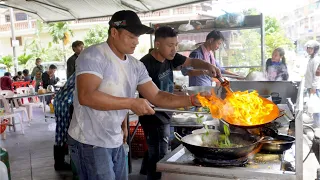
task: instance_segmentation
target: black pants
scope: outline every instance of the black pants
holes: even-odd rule
[[[161,173],[156,172],[156,163],[160,160],[167,154],[169,141],[170,131],[170,124],[158,125],[146,125],[142,124],[142,127],[147,140],[148,150],[148,156],[145,156],[143,162],[146,164],[142,164],[142,169],[146,167],[147,171],[147,180],[156,180],[161,178]]]

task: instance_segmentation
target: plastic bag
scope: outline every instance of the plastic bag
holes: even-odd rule
[[[190,19],[188,24],[181,24],[178,29],[180,31],[189,31],[194,30],[194,28],[190,23]]]
[[[218,17],[217,18],[214,23],[214,26],[218,28],[235,27],[239,27],[243,26],[244,22],[244,15],[240,13],[233,13],[225,12],[225,14]]]
[[[316,94],[312,94],[312,96],[311,94],[307,104],[308,112],[309,113],[320,113],[320,99]]]

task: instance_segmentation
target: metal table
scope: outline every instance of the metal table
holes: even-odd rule
[[[32,94],[16,94],[12,96],[9,96],[5,97],[7,100],[11,101],[11,111],[14,112],[13,110],[14,106],[14,100],[17,99],[27,98],[34,97],[43,97],[51,95],[51,96],[55,94],[56,93],[51,92],[50,93],[46,93],[40,94],[36,93]],[[42,98],[42,101],[44,106],[44,110],[45,122],[46,120],[49,116],[46,116],[45,109],[46,107],[45,102],[45,98]],[[16,131],[15,123],[14,118],[12,118],[13,124],[12,124],[14,132]]]

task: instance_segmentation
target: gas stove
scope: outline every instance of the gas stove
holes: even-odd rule
[[[245,157],[245,158],[230,160],[215,160],[206,158],[198,157],[194,157],[194,161],[195,165],[210,167],[226,167],[228,166],[241,167],[245,166],[248,162],[248,158]]]

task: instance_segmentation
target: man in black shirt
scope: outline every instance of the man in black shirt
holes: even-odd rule
[[[211,64],[199,59],[192,59],[176,53],[176,49],[178,44],[177,37],[177,32],[170,27],[166,26],[157,29],[155,33],[155,40],[154,44],[155,48],[148,54],[144,56],[141,60],[147,68],[149,75],[160,90],[173,93],[174,88],[173,75],[173,70],[179,66],[186,67],[192,66],[195,69],[199,69],[208,70],[210,76],[214,77],[221,75],[218,68]],[[161,179],[161,174],[156,172],[156,163],[167,154],[170,131],[170,123],[172,114],[163,112],[156,112],[154,115],[140,116],[139,119],[143,128],[147,141],[148,146],[147,175],[147,180]],[[218,74],[214,73],[218,71]]]
[[[46,88],[50,85],[55,85],[59,80],[58,76],[56,79],[55,74],[55,73],[57,69],[57,67],[53,64],[49,66],[49,70],[43,73],[42,76],[42,85],[44,89],[48,89]],[[50,104],[52,97],[50,96],[45,96],[46,101],[48,105]]]
[[[81,41],[76,41],[72,43],[72,48],[75,53],[67,60],[67,79],[69,79],[69,78],[75,71],[75,62],[78,57],[78,56],[84,48],[84,43]]]

